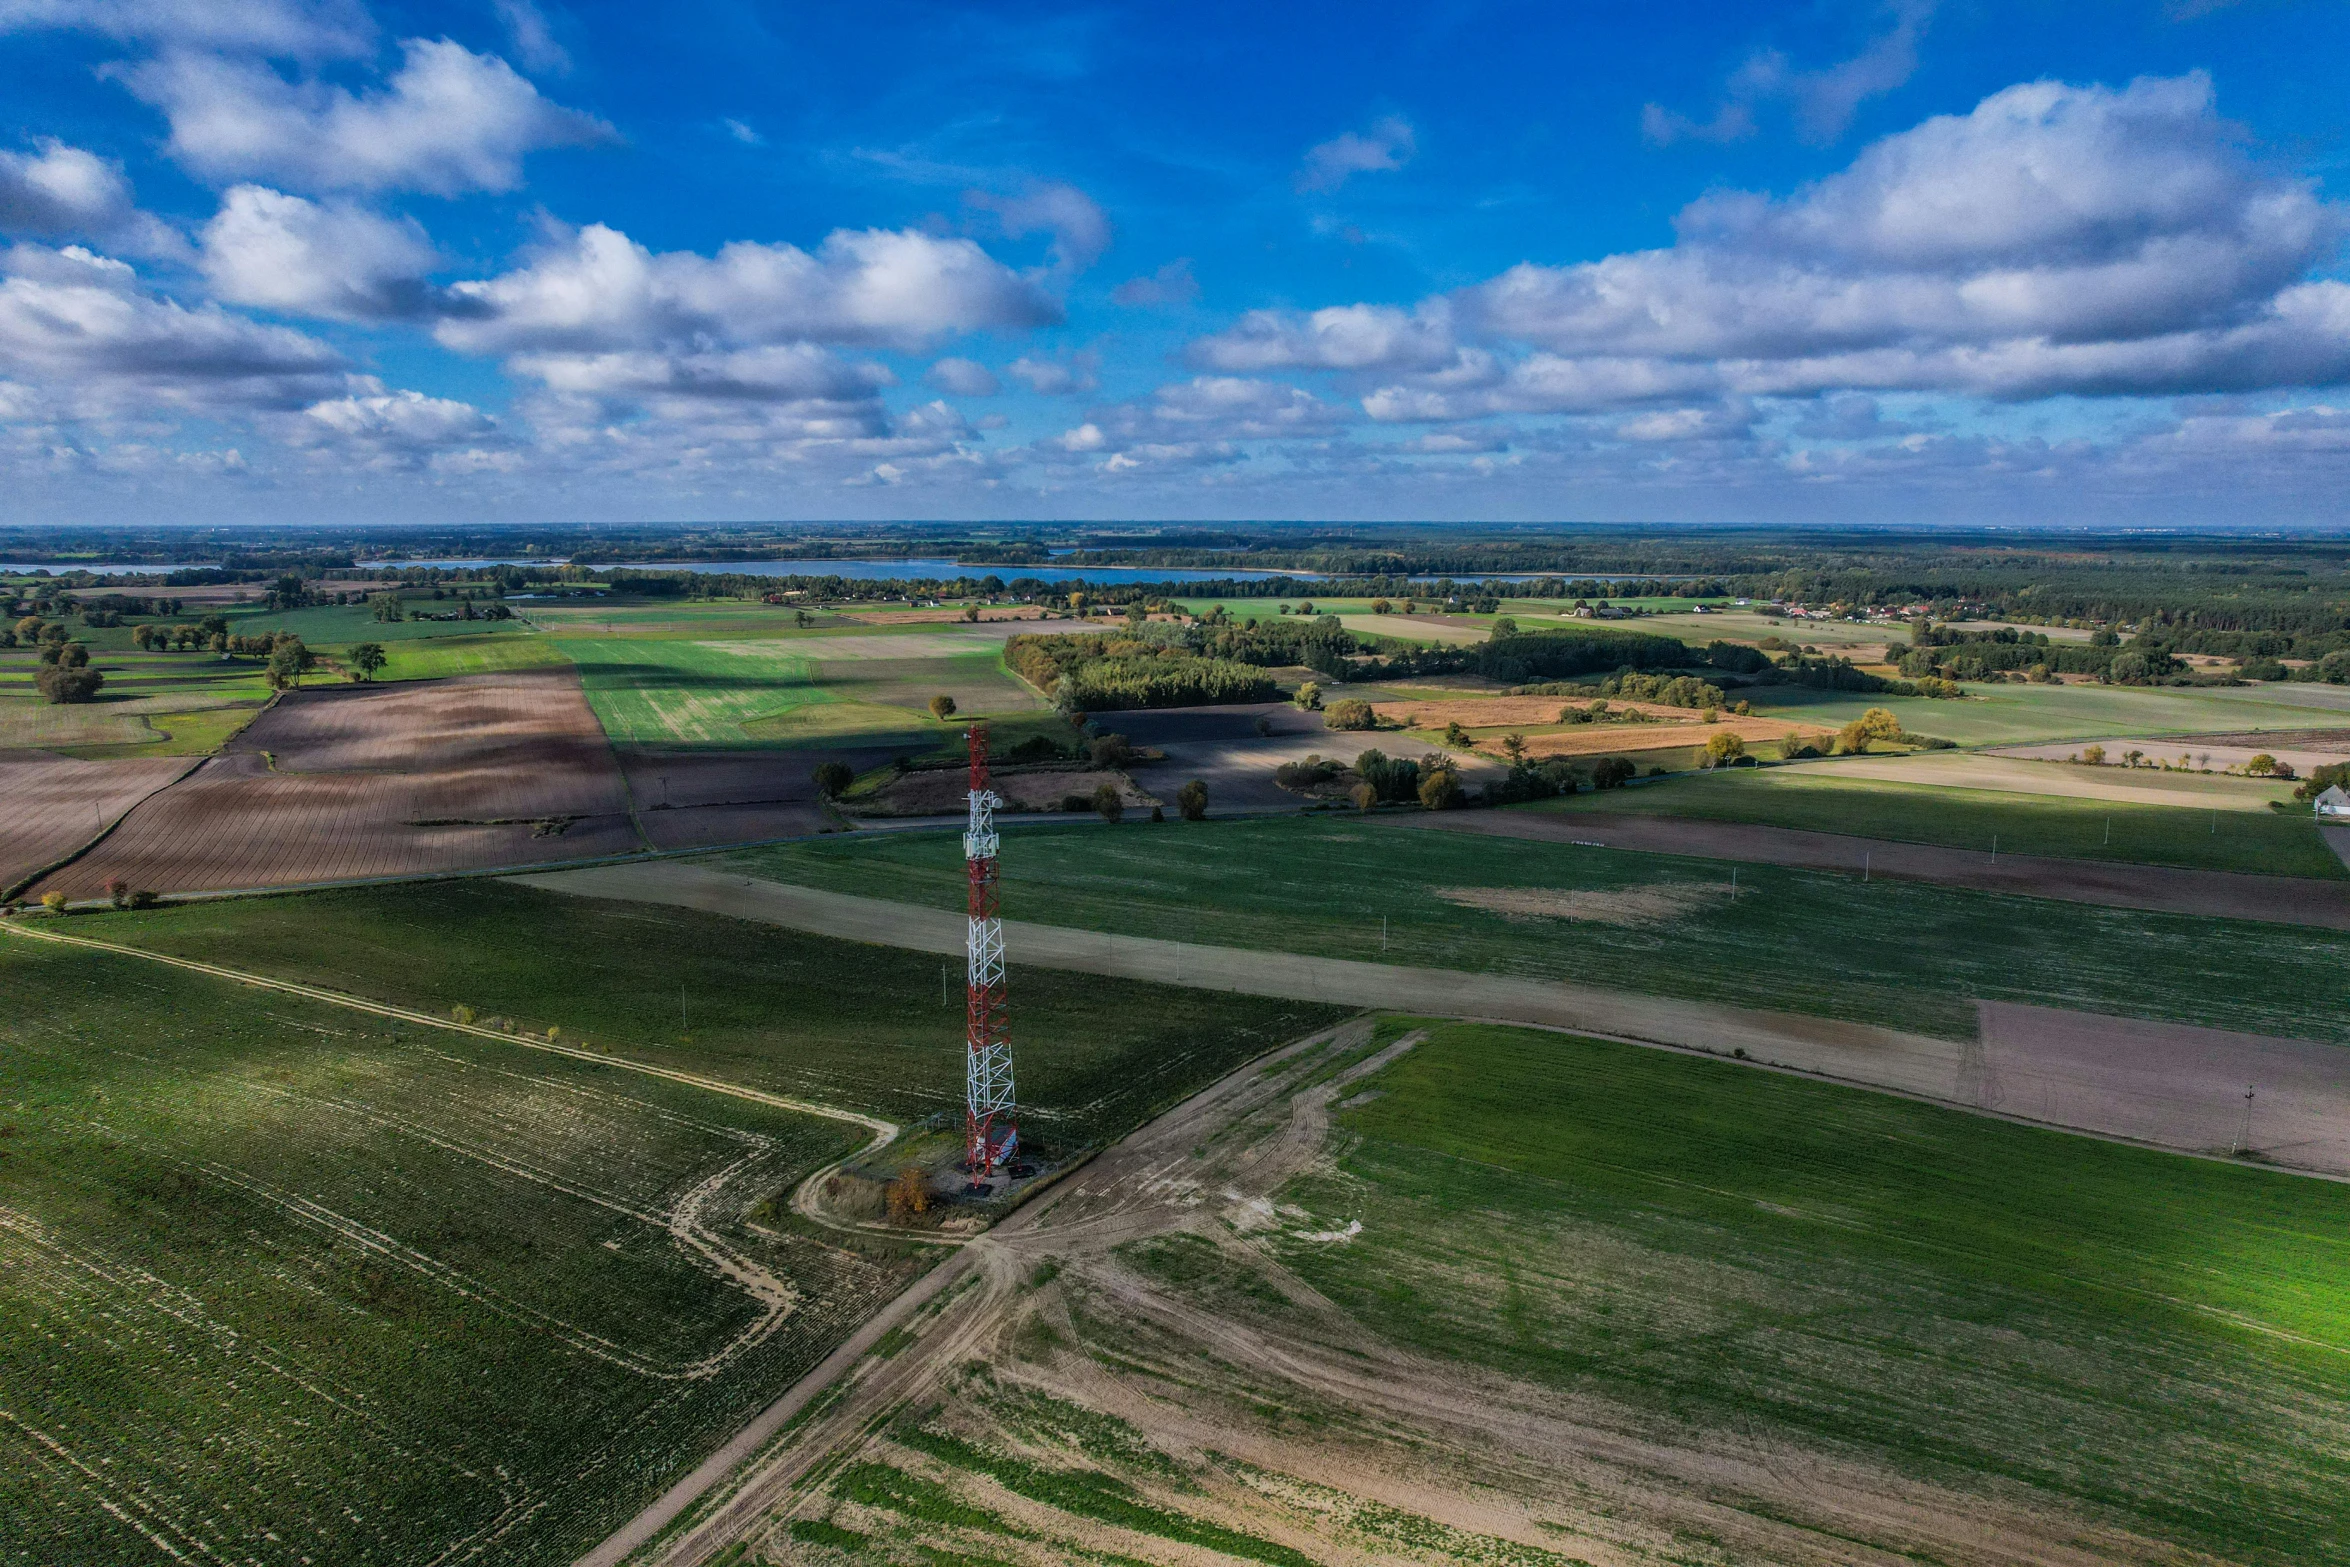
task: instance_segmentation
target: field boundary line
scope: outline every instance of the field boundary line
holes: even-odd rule
[[[485,1038],[579,1061],[608,1066],[755,1103],[864,1127],[874,1137],[865,1152],[877,1151],[899,1136],[898,1125],[868,1114],[785,1095],[779,1095],[714,1078],[609,1055],[521,1033],[511,1033],[340,992],[132,946],[32,928],[14,921],[0,922],[0,932],[24,938],[92,949],[118,956],[131,957],[394,1020]]]

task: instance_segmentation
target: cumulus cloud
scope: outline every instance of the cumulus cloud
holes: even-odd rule
[[[419,318],[436,308],[433,293],[424,280],[438,258],[432,244],[414,219],[390,219],[345,202],[320,203],[257,186],[240,185],[227,192],[222,207],[201,233],[198,263],[216,299],[295,314],[350,320]]]
[[[338,461],[353,461],[374,469],[399,469],[448,464],[451,458],[464,470],[478,470],[491,449],[506,445],[495,419],[464,401],[432,397],[410,390],[387,392],[377,386],[355,394],[317,402],[303,409],[283,430],[292,446],[331,452]]]
[[[950,357],[935,362],[925,375],[926,382],[939,390],[955,395],[982,397],[995,395],[1002,390],[997,377],[985,366],[968,358]]]
[[[1355,174],[1398,171],[1409,162],[1416,152],[1416,133],[1411,123],[1398,116],[1386,116],[1374,122],[1365,132],[1349,131],[1309,149],[1292,183],[1300,193],[1333,193]]]
[[[179,50],[120,71],[133,93],[163,111],[171,127],[169,149],[178,160],[207,178],[265,177],[306,190],[413,190],[447,197],[474,190],[507,191],[519,186],[524,156],[541,148],[609,142],[615,133],[598,119],[551,103],[501,59],[472,53],[453,41],[412,39],[402,43],[403,63],[382,89],[356,94],[328,83],[289,82],[263,63]]]
[[[1113,302],[1129,308],[1175,307],[1191,304],[1199,295],[1199,285],[1192,271],[1190,259],[1186,257],[1169,262],[1152,274],[1132,278],[1118,285],[1112,292]]]
[[[241,51],[300,58],[358,55],[372,47],[376,30],[359,0],[143,0],[0,0],[0,31],[49,29],[86,31],[121,40]]]
[[[1775,50],[1751,55],[1730,77],[1725,100],[1708,120],[1697,120],[1652,102],[1643,107],[1642,135],[1654,145],[1664,146],[1685,140],[1724,143],[1750,138],[1757,129],[1756,108],[1774,99],[1791,105],[1802,139],[1820,145],[1841,138],[1861,104],[1904,85],[1917,70],[1918,46],[1936,8],[1936,0],[1897,0],[1887,8],[1891,25],[1853,57],[1820,70],[1800,70]]]
[[[1098,356],[1090,351],[1083,351],[1062,362],[1023,355],[1006,367],[1006,373],[1039,395],[1080,395],[1098,388]]]
[[[1114,234],[1108,217],[1092,199],[1073,186],[1061,183],[1042,183],[1009,197],[974,190],[965,197],[972,206],[992,213],[1005,234],[1016,239],[1038,232],[1051,235],[1051,270],[1060,277],[1073,276],[1089,268],[1110,245]]]
[[[1408,314],[1378,305],[1244,321],[1194,352],[1223,368],[1306,366],[1398,372],[1365,403],[1376,418],[1441,419],[1514,411],[1577,412],[1663,399],[1911,390],[2019,400],[2054,395],[2163,395],[2328,384],[2350,377],[2350,286],[2310,275],[2339,255],[2346,218],[2300,180],[2257,166],[2214,110],[2207,80],[2194,76],[2111,89],[2038,82],[2003,90],[1966,115],[1938,117],[1868,148],[1845,170],[1782,199],[1740,193],[1706,198],[1682,213],[1676,245],[1569,266],[1519,265],[1490,281]],[[1433,374],[1446,334],[1521,351],[1480,382],[1465,359]]]
[[[730,243],[711,258],[689,252],[653,253],[612,228],[592,224],[543,252],[526,266],[498,277],[453,285],[449,294],[471,312],[442,322],[436,333],[447,346],[471,353],[578,352],[791,342],[914,348],[948,335],[988,329],[1019,329],[1057,322],[1061,312],[1049,297],[968,240],[886,230],[836,230],[812,254],[789,244]]]
[[[324,343],[288,328],[266,325],[209,306],[192,309],[144,290],[130,266],[74,246],[54,251],[21,245],[7,256],[7,276],[0,279],[0,374],[57,384],[79,397],[133,403],[158,401],[193,410],[275,409],[298,407],[345,390],[348,380],[342,355]]]
[[[1434,299],[1409,312],[1392,306],[1360,305],[1331,307],[1306,313],[1260,310],[1248,312],[1230,329],[1192,345],[1192,356],[1202,364],[1227,371],[1254,372],[1277,369],[1320,369],[1358,371],[1436,371],[1454,363],[1458,356],[1448,301]]]
[[[83,237],[142,254],[176,256],[186,248],[178,233],[135,206],[130,185],[117,163],[51,138],[42,138],[33,155],[0,150],[0,233],[48,238]]]

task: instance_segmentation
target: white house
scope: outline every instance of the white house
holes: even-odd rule
[[[2350,795],[2338,786],[2330,786],[2317,796],[2314,803],[2315,815],[2320,819],[2350,819]]]

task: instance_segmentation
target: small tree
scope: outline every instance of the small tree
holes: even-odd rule
[[[1119,789],[1114,783],[1104,781],[1095,788],[1092,797],[1092,807],[1106,822],[1114,824],[1122,820],[1124,809]]]
[[[474,1009],[467,1005],[460,1003],[451,1008],[452,1020],[461,1025],[469,1026],[474,1023],[477,1015]]]
[[[1447,747],[1462,749],[1474,749],[1476,743],[1461,723],[1456,720],[1448,723],[1444,733],[1443,742]]]
[[[117,909],[127,908],[131,890],[127,882],[118,879],[111,879],[104,886],[111,905]]]
[[[891,1222],[903,1222],[909,1217],[925,1214],[930,1204],[930,1195],[926,1178],[919,1167],[910,1165],[903,1168],[896,1179],[890,1183],[885,1195],[888,1214]]]
[[[957,710],[957,703],[951,695],[941,693],[930,698],[929,708],[935,718],[943,722],[953,716]]]
[[[2256,753],[2246,764],[2246,772],[2251,775],[2264,777],[2272,775],[2277,771],[2278,765],[2277,759],[2273,755],[2266,753]]]
[[[854,774],[847,765],[838,761],[827,761],[816,765],[811,774],[812,781],[820,794],[826,798],[837,798],[854,782]]]
[[[1421,779],[1417,793],[1422,806],[1430,810],[1446,810],[1458,807],[1462,801],[1463,793],[1456,774],[1448,767],[1439,766],[1426,772]]]
[[[1376,714],[1370,703],[1359,699],[1347,698],[1330,704],[1325,713],[1325,727],[1336,730],[1370,730],[1377,727]]]
[[[356,680],[370,681],[388,663],[388,657],[382,645],[374,642],[355,644],[348,652],[345,661]]]
[[[1348,799],[1359,812],[1367,812],[1379,802],[1379,791],[1368,782],[1358,782],[1348,792]]]
[[[1710,736],[1706,744],[1705,751],[1709,764],[1717,767],[1739,759],[1747,753],[1743,739],[1733,732],[1723,732]]]
[[[1513,732],[1504,736],[1501,745],[1503,754],[1512,766],[1517,766],[1525,763],[1528,753],[1527,742],[1522,734]]]
[[[2086,765],[2103,766],[2106,760],[2106,753],[2102,745],[2089,745],[2080,754],[2081,761]]]
[[[1318,683],[1309,680],[1301,683],[1296,690],[1293,699],[1294,704],[1298,709],[1310,711],[1319,709],[1322,705],[1322,688]]]
[[[37,688],[45,700],[53,704],[78,704],[92,701],[103,684],[103,676],[99,671],[87,667],[58,664],[42,666],[36,678]]]
[[[63,891],[52,889],[41,896],[42,907],[53,915],[63,915],[67,909],[68,897]]]
[[[1389,600],[1382,598],[1374,601],[1371,607],[1374,615],[1386,615],[1392,612],[1393,606]]]
[[[1209,796],[1204,780],[1193,779],[1182,786],[1177,795],[1178,809],[1185,820],[1195,822],[1203,820],[1207,812]]]

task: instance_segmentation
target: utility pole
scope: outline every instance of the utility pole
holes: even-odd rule
[[[2250,1148],[2249,1130],[2253,1102],[2255,1095],[2255,1085],[2248,1085],[2243,1095],[2244,1108],[2239,1133],[2235,1142],[2231,1149],[2231,1155],[2239,1155]]]

